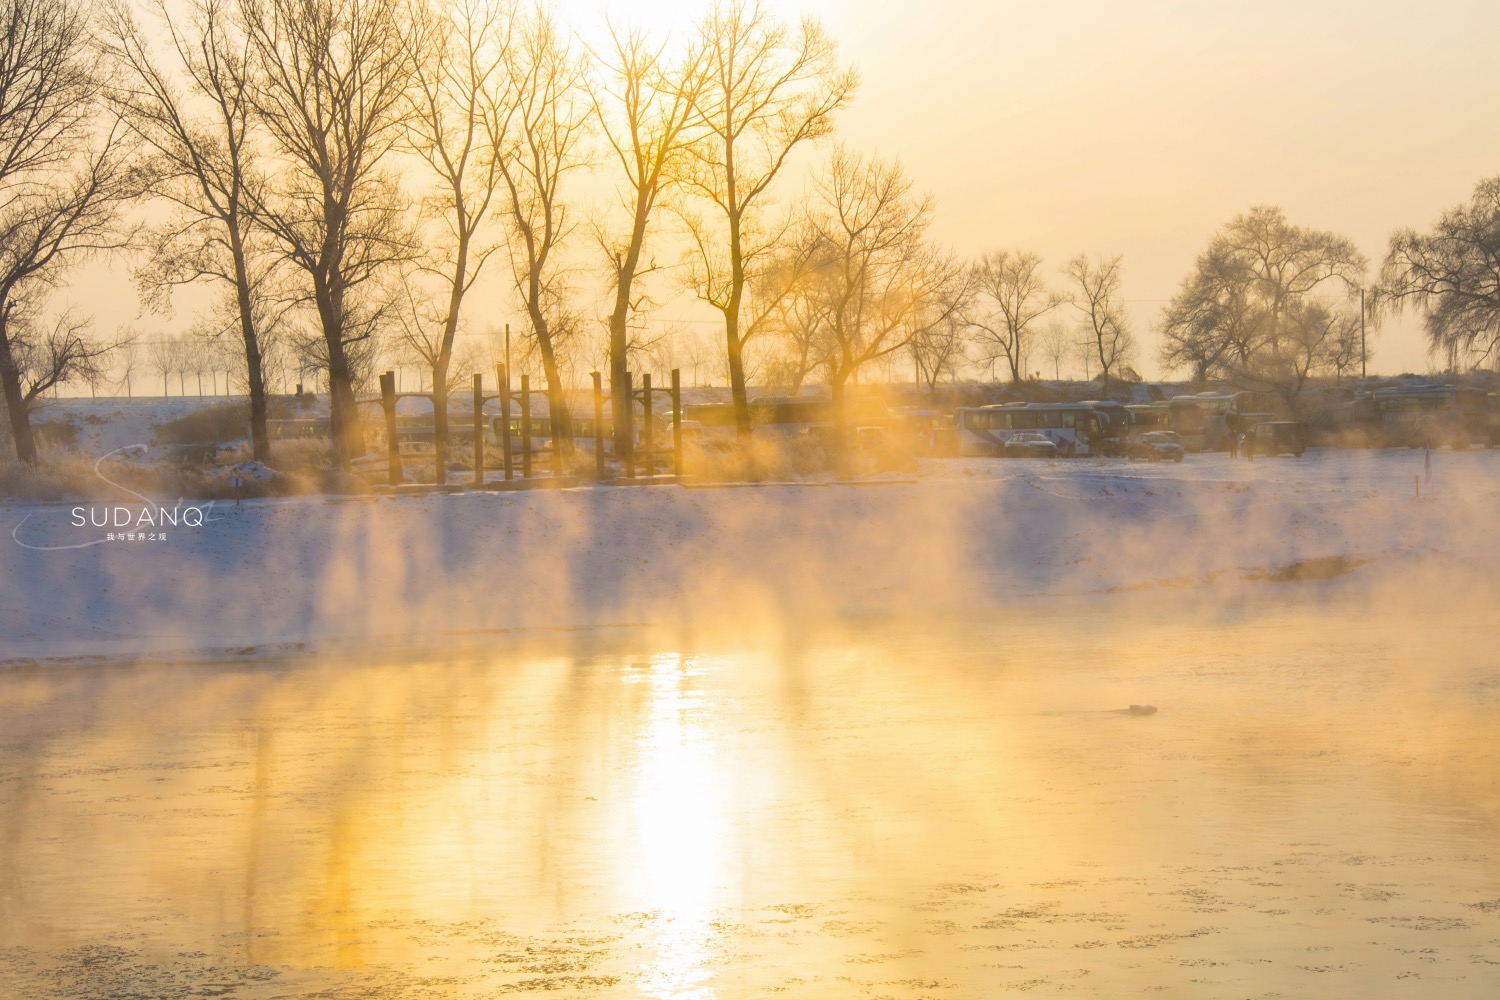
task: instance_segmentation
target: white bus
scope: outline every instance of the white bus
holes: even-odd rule
[[[1003,457],[1005,444],[1014,433],[1021,431],[1039,431],[1057,446],[1058,456],[1073,457],[1104,454],[1109,450],[1106,444],[1107,423],[1091,403],[1012,403],[1008,404],[961,408],[957,411],[960,455],[971,457]]]

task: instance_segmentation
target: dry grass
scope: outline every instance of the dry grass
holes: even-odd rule
[[[40,455],[41,461],[35,466],[27,466],[10,457],[0,462],[0,497],[29,500],[52,500],[114,496],[119,494],[96,476],[93,468],[94,460],[71,450],[57,449],[42,449]]]
[[[29,500],[118,499],[127,492],[154,498],[224,499],[344,492],[360,487],[333,467],[331,448],[327,441],[300,440],[274,442],[271,462],[266,464],[275,474],[269,478],[258,478],[235,467],[251,461],[250,447],[245,441],[217,449],[210,461],[196,462],[173,460],[183,452],[168,453],[155,449],[138,456],[119,454],[99,460],[65,448],[43,448],[37,466],[28,467],[12,459],[0,463],[0,496]],[[242,488],[231,485],[234,478],[243,480]]]
[[[161,445],[214,444],[242,440],[248,436],[249,408],[247,403],[224,403],[203,406],[184,415],[167,421],[153,428],[152,443]]]

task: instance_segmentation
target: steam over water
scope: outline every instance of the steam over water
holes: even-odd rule
[[[545,645],[496,647],[434,661],[10,669],[0,676],[0,994],[9,997],[465,997],[548,990],[579,997],[978,997],[1028,989],[1042,995],[1491,997],[1500,985],[1499,679],[1489,619],[1471,612],[1320,605],[1297,583],[1233,612],[1181,608],[1173,596],[1082,605],[1029,602],[999,613],[850,622],[723,647],[692,633],[584,632]]]

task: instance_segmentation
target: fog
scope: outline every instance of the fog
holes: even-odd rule
[[[921,478],[850,485],[818,483],[697,489],[637,487],[390,497],[299,498],[212,505],[201,527],[170,529],[167,540],[116,542],[54,550],[103,538],[105,529],[78,526],[72,505],[16,506],[10,521],[19,544],[4,547],[0,593],[9,657],[120,654],[134,650],[212,652],[301,642],[406,643],[418,648],[513,630],[682,623],[755,635],[793,621],[872,612],[1012,607],[1046,597],[1098,597],[1125,590],[1176,589],[1211,607],[1292,579],[1333,575],[1335,583],[1306,580],[1309,595],[1327,586],[1406,608],[1415,595],[1483,608],[1494,592],[1489,569],[1494,543],[1483,526],[1500,490],[1488,452],[1439,452],[1426,488],[1421,451],[1319,452],[1309,459],[1244,462],[1209,454],[1169,469],[1108,462],[934,462]]]

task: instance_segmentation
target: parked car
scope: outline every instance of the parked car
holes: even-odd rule
[[[1265,421],[1252,426],[1240,448],[1242,454],[1251,461],[1256,455],[1271,456],[1285,454],[1301,457],[1306,449],[1304,428],[1301,423],[1293,421]]]
[[[1182,462],[1185,450],[1178,434],[1171,431],[1149,431],[1134,437],[1129,443],[1126,450],[1127,457],[1131,460],[1153,460]]]
[[[1057,457],[1058,451],[1056,444],[1043,433],[1032,431],[1021,431],[1010,436],[1004,447],[1005,457],[1030,457],[1053,458]]]

